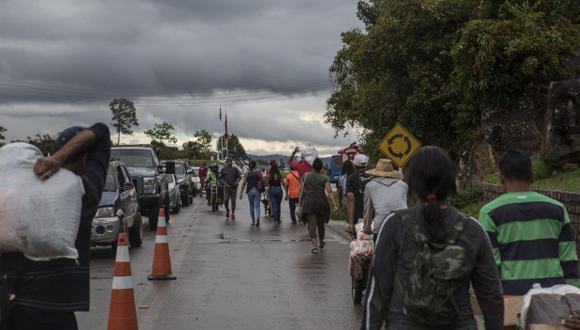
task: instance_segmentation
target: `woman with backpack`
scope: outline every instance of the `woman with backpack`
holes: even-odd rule
[[[383,223],[378,234],[367,293],[362,329],[380,329],[384,325],[386,329],[408,329],[412,330],[441,329],[477,329],[470,302],[470,284],[474,289],[485,320],[485,329],[490,330],[503,329],[503,301],[500,280],[488,236],[476,220],[464,215],[448,204],[447,199],[454,190],[455,166],[446,151],[438,147],[429,146],[421,149],[413,156],[409,165],[408,180],[410,190],[416,197],[419,203],[410,209],[391,213]]]
[[[278,166],[275,162],[274,164],[272,164],[269,172],[268,181],[268,192],[271,205],[272,209],[272,213],[275,223],[281,223],[281,204],[283,196],[282,183],[282,177]]]
[[[330,219],[330,209],[327,194],[330,198],[335,209],[338,207],[327,176],[321,174],[323,167],[323,162],[317,157],[313,163],[313,167],[314,171],[306,174],[302,181],[302,188],[299,203],[301,206],[302,221],[308,224],[309,235],[312,242],[313,249],[310,251],[314,254],[318,254],[325,245],[324,239],[325,235],[325,223],[328,223]]]
[[[257,167],[257,163],[253,160],[249,162],[249,170],[244,176],[242,187],[240,191],[240,199],[242,199],[244,191],[246,192],[250,205],[251,225],[260,226],[260,216],[261,212],[260,205],[260,199],[261,195],[265,190],[265,186],[264,177],[261,171]]]

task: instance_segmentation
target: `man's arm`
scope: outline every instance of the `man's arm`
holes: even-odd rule
[[[482,226],[486,232],[489,238],[491,245],[494,257],[497,267],[501,267],[501,256],[499,248],[498,238],[497,227],[493,219],[489,215],[485,207],[481,209],[479,217],[479,221]]]
[[[503,329],[504,313],[502,291],[498,271],[488,235],[483,228],[477,228],[481,230],[480,236],[483,241],[481,242],[474,268],[471,278],[471,282],[483,314],[485,323],[485,328],[491,330],[495,329],[499,330]]]
[[[355,192],[354,182],[354,178],[352,175],[347,178],[347,190],[346,194],[347,198],[347,215],[349,223],[352,229],[353,225],[354,227],[355,205],[355,195],[354,190]]]
[[[559,236],[559,254],[560,262],[564,275],[567,284],[573,285],[580,288],[580,277],[578,271],[578,261],[576,249],[575,233],[573,225],[570,222],[569,215],[565,207],[563,207],[564,216],[564,220],[560,235]]]
[[[393,214],[386,219],[381,226],[376,244],[375,253],[373,257],[371,270],[366,290],[367,294],[361,329],[366,330],[382,329],[383,323],[388,322],[387,318],[393,292],[398,260],[398,242],[400,235],[400,231],[398,228],[397,221],[392,221]]]
[[[372,225],[374,218],[374,207],[369,189],[369,185],[368,184],[365,188],[364,207],[364,233],[368,235],[370,235],[373,233],[372,229]]]
[[[107,172],[111,146],[109,129],[105,124],[97,123],[90,128],[83,130],[75,136],[61,149],[51,156],[38,159],[33,168],[34,172],[42,179],[45,180],[57,173],[71,156],[81,152],[88,152],[86,171],[96,171],[103,175],[102,185],[104,185],[104,178]]]

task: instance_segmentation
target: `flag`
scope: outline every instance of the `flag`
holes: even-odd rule
[[[227,117],[227,113],[225,116],[225,139],[228,139],[228,128]]]
[[[221,121],[222,119],[222,110],[220,106],[219,120]]]

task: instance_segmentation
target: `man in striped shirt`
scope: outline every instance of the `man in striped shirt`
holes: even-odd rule
[[[550,287],[559,284],[571,284],[580,287],[575,238],[575,232],[566,209],[563,204],[538,193],[530,191],[533,176],[531,160],[527,155],[517,151],[508,151],[499,162],[501,181],[507,193],[484,206],[480,212],[480,221],[490,238],[499,270],[505,295],[524,295],[536,283],[544,287]]]

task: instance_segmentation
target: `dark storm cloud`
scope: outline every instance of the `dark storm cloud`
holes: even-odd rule
[[[333,131],[320,121],[329,89],[329,66],[340,45],[340,33],[356,25],[356,0],[194,0],[89,0],[85,1],[63,0],[0,1],[0,125],[8,128],[8,138],[18,139],[41,132],[55,133],[68,126],[79,124],[88,125],[96,121],[110,122],[109,100],[119,97],[127,97],[136,102],[141,126],[138,131],[152,127],[154,123],[164,120],[174,124],[179,136],[187,138],[196,130],[205,128],[216,134],[223,131],[223,123],[217,120],[218,106],[228,104],[232,131],[247,139],[284,142],[291,141],[327,146],[344,143],[333,141]]]
[[[12,1],[0,3],[0,83],[2,101],[65,101],[107,99],[119,95],[170,95],[183,93],[206,94],[216,90],[244,89],[249,90],[264,89],[287,95],[328,88],[328,66],[339,44],[339,33],[353,25],[354,2],[350,0],[288,1],[253,0],[249,1],[227,0],[111,1]]]

